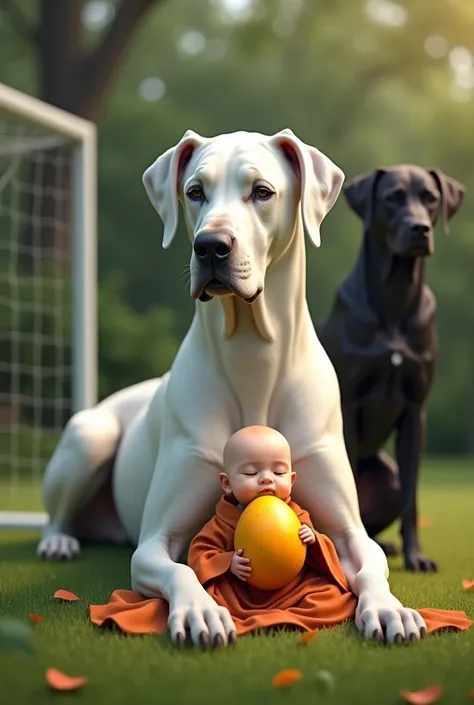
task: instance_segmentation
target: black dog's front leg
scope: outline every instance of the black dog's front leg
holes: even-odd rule
[[[413,571],[437,571],[437,563],[424,556],[421,550],[418,536],[417,513],[417,493],[421,456],[424,444],[426,420],[424,410],[418,407],[411,407],[403,416],[397,427],[396,452],[400,475],[402,508],[401,523],[401,535],[406,569]]]

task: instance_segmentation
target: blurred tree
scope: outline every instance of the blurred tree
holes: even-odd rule
[[[99,397],[103,398],[123,387],[164,374],[170,367],[178,348],[179,342],[175,332],[176,323],[174,310],[154,304],[145,313],[139,314],[130,307],[123,304],[123,276],[118,271],[109,275],[101,288],[99,302],[99,315],[101,322],[99,334],[99,378],[100,382]]]
[[[99,120],[118,70],[135,30],[153,5],[164,4],[165,0],[123,0],[94,2],[82,0],[38,0],[34,3],[17,0],[0,0],[0,9],[12,28],[29,47],[38,72],[37,96],[46,102],[94,122]],[[33,235],[32,227],[26,227],[22,240],[27,247],[31,247],[34,238],[43,251],[56,247],[70,251],[72,199],[66,199],[59,215],[54,195],[59,188],[67,195],[71,190],[71,168],[67,165],[59,172],[55,167],[55,152],[51,150],[49,159],[43,163],[41,182],[36,184],[45,194],[41,201],[40,224]],[[30,256],[22,257],[24,266],[31,268],[33,264]]]
[[[34,53],[34,59],[38,72],[38,97],[51,104],[94,122],[99,120],[119,67],[135,31],[150,9],[154,6],[164,4],[166,0],[87,0],[35,0],[37,2],[16,0],[0,0],[0,9],[12,28]]]

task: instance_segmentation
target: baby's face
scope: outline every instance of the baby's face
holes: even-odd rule
[[[239,440],[225,468],[228,482],[223,483],[224,488],[228,495],[232,493],[239,503],[246,505],[258,496],[270,495],[286,500],[291,493],[291,489],[296,475],[291,471],[291,453],[288,445],[285,440],[277,436],[269,435],[269,438],[251,437]]]

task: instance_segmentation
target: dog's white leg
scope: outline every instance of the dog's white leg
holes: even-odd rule
[[[73,533],[73,523],[78,513],[96,493],[105,480],[107,471],[106,464],[114,458],[120,436],[120,428],[116,418],[110,411],[99,407],[76,413],[67,424],[57,448],[46,469],[42,491],[44,504],[50,518],[49,524],[45,528],[37,552],[42,558],[72,558],[80,552],[80,545]]]
[[[170,605],[168,624],[173,642],[183,643],[189,628],[192,643],[204,645],[224,645],[235,640],[236,630],[228,610],[219,606],[200,584],[194,571],[188,566],[176,563],[182,550],[212,516],[221,492],[217,477],[221,467],[218,460],[211,462],[193,452],[193,448],[182,438],[171,437],[171,442],[162,447],[146,503],[139,545],[132,558],[131,566],[132,588],[149,597],[161,595],[167,599]]]
[[[426,630],[425,622],[415,610],[405,608],[391,593],[388,581],[388,569],[387,560],[380,546],[368,536],[363,526],[359,511],[355,482],[346,453],[341,430],[336,433],[333,427],[330,433],[325,434],[312,453],[293,465],[298,477],[293,489],[293,499],[308,510],[315,525],[333,540],[351,589],[359,597],[355,618],[358,629],[367,638],[385,639],[389,642],[419,639]]]

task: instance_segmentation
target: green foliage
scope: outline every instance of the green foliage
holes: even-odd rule
[[[38,262],[35,271],[30,275],[18,274],[16,258],[12,257],[0,261],[0,359],[3,363],[0,369],[0,387],[3,393],[12,393],[12,417],[15,422],[54,428],[59,423],[66,421],[69,410],[63,409],[54,403],[55,399],[67,399],[70,394],[70,382],[71,350],[70,346],[71,322],[67,304],[70,300],[70,288],[64,276],[55,269],[58,265],[45,260]],[[43,404],[37,406],[41,398]]]
[[[44,468],[52,456],[60,438],[59,430],[51,430],[47,428],[35,427],[24,423],[15,428],[14,434],[7,431],[8,427],[1,429],[0,438],[0,477],[8,478],[13,488],[12,497],[13,501],[12,508],[18,508],[16,489],[16,482],[23,477],[30,482],[36,467]],[[18,462],[20,469],[25,471],[17,474],[11,462],[13,458]]]
[[[21,398],[15,416],[24,426],[20,428],[19,444],[22,457],[32,457],[31,446],[40,443],[37,451],[44,459],[51,455],[56,436],[43,433],[38,441],[28,424],[54,429],[58,424],[56,398],[70,399],[71,335],[70,307],[71,303],[70,279],[67,271],[60,276],[52,263],[44,260],[32,275],[10,270],[11,263],[4,261],[0,265],[0,358],[4,364],[0,371],[1,392],[13,392],[12,401]],[[163,373],[169,368],[179,343],[175,333],[175,313],[169,308],[155,304],[141,314],[124,303],[123,276],[118,272],[108,274],[99,289],[99,397],[103,398],[123,387]],[[70,408],[65,407],[60,423],[64,424],[70,414]],[[13,362],[20,366],[20,373],[14,372]],[[37,403],[42,400],[39,420]]]
[[[123,387],[163,374],[170,367],[178,347],[178,341],[174,333],[175,315],[171,309],[156,305],[150,307],[146,312],[139,314],[124,302],[123,289],[123,276],[118,272],[113,272],[100,287],[99,310],[99,347],[100,397],[103,398]]]

